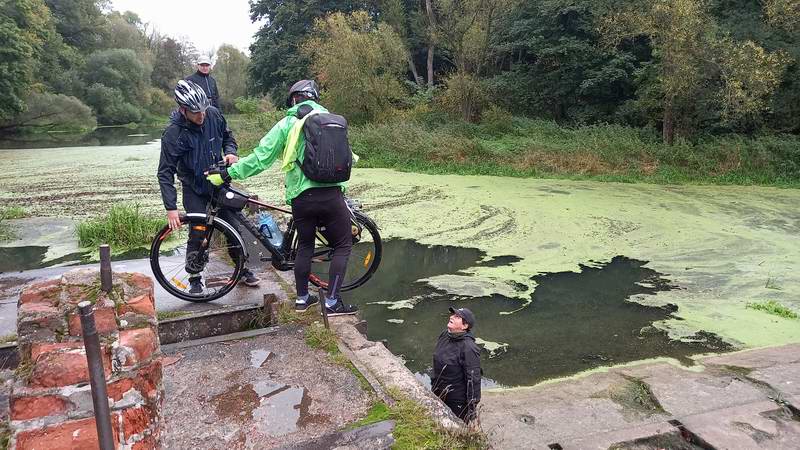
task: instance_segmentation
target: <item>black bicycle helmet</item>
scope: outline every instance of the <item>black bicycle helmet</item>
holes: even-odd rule
[[[302,94],[307,98],[315,101],[319,101],[319,88],[316,82],[312,80],[301,80],[292,85],[289,91],[289,94],[286,103],[288,108],[292,106],[292,97],[296,94]]]
[[[212,104],[201,87],[192,81],[184,80],[180,80],[175,89],[175,100],[178,105],[184,107],[192,112],[203,112]]]

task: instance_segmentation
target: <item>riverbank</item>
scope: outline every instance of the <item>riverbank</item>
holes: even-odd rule
[[[599,125],[568,127],[550,121],[513,117],[509,115],[490,116],[478,124],[454,121],[441,114],[412,115],[399,113],[397,117],[378,123],[350,126],[350,139],[354,152],[361,156],[358,167],[385,168],[417,173],[504,176],[524,178],[545,178],[663,184],[755,185],[785,187],[800,187],[800,137],[792,135],[768,135],[751,137],[739,135],[709,136],[693,142],[680,141],[668,147],[653,131],[615,125]],[[229,122],[241,147],[241,154],[247,154],[282,115],[278,112],[251,116],[229,116]]]

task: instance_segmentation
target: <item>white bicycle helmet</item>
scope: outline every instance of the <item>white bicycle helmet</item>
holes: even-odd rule
[[[175,89],[175,100],[178,105],[184,107],[192,112],[204,112],[212,104],[201,87],[192,81],[180,80]]]

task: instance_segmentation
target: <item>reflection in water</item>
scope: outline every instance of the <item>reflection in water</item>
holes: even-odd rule
[[[101,127],[89,133],[78,134],[68,133],[40,133],[28,135],[4,136],[0,141],[0,149],[50,148],[55,147],[141,145],[160,138],[164,127],[140,127],[136,128],[118,127]]]
[[[675,306],[654,307],[628,301],[633,296],[654,294],[659,291],[675,289],[662,275],[646,267],[646,263],[619,256],[606,263],[582,267],[580,272],[563,272],[532,276],[537,285],[530,306],[510,315],[499,314],[517,308],[521,301],[498,295],[480,298],[464,298],[437,291],[417,280],[437,275],[454,273],[477,265],[483,255],[476,249],[423,246],[407,240],[392,240],[385,243],[383,261],[374,278],[364,286],[348,294],[347,300],[359,305],[368,324],[369,336],[372,340],[385,340],[393,352],[404,356],[410,369],[420,372],[429,370],[436,339],[445,326],[448,314],[447,307],[453,304],[472,309],[477,318],[476,335],[484,341],[483,366],[486,376],[503,385],[529,385],[552,377],[565,376],[596,367],[660,356],[683,358],[691,354],[727,349],[728,345],[710,333],[698,333],[694,342],[674,341],[651,324],[673,317]]]
[[[89,251],[73,253],[54,259],[46,260],[46,255],[49,247],[45,246],[23,246],[21,247],[0,247],[0,273],[9,272],[16,272],[37,269],[59,265],[66,265],[64,266],[83,264],[96,263],[97,255]],[[111,261],[121,261],[148,257],[149,249],[145,248],[139,248],[113,255]]]

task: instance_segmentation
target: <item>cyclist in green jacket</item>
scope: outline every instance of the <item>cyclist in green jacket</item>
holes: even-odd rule
[[[298,110],[304,107],[304,117],[311,109],[326,113],[327,109],[317,103],[319,99],[319,90],[314,80],[301,80],[290,88],[286,116],[273,126],[250,155],[243,158],[218,174],[210,174],[208,180],[218,185],[231,179],[243,180],[268,169],[278,158],[282,160],[281,168],[285,173],[285,195],[287,204],[291,205],[294,223],[297,228],[298,246],[294,269],[297,293],[295,309],[302,311],[319,301],[317,297],[308,293],[308,285],[317,227],[325,227],[326,237],[334,249],[331,262],[329,282],[325,300],[328,315],[333,316],[357,313],[357,306],[343,304],[339,295],[352,245],[351,216],[344,199],[345,182],[333,183],[321,183],[308,179],[295,161],[303,161],[304,138],[298,123]]]

